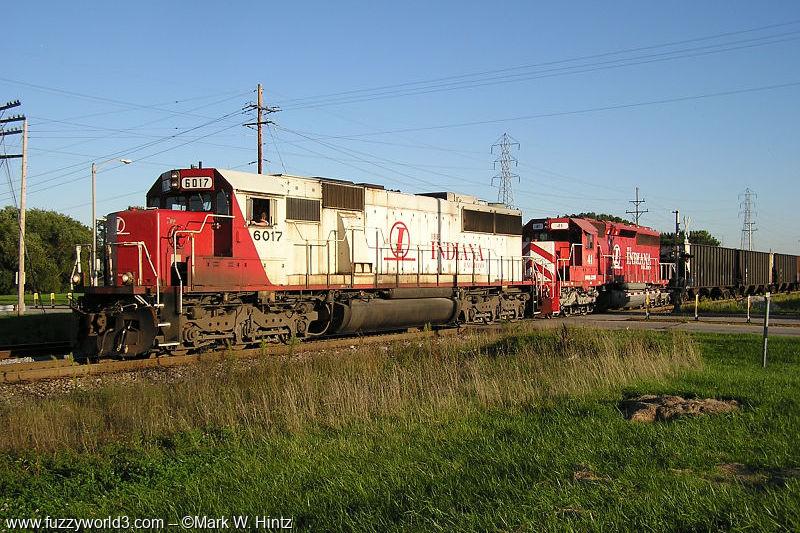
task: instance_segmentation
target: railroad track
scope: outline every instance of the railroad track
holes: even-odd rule
[[[247,359],[270,355],[288,355],[355,346],[364,346],[432,337],[450,337],[462,334],[463,330],[455,328],[426,331],[382,334],[358,337],[345,337],[303,342],[292,345],[268,345],[263,348],[251,348],[209,352],[191,355],[168,355],[143,359],[119,360],[106,360],[96,363],[78,364],[70,359],[65,358],[23,363],[12,363],[0,365],[0,383],[15,384],[51,379],[79,377],[156,368],[163,368],[223,360],[227,358]],[[486,331],[489,327],[484,326],[481,330]]]
[[[463,333],[464,329],[480,331],[495,331],[501,328],[500,323],[480,326],[469,326],[465,328],[445,328],[432,331],[424,331],[380,334],[367,336],[350,336],[303,342],[293,345],[268,345],[263,348],[248,348],[231,351],[222,350],[190,355],[168,355],[143,359],[121,360],[108,360],[87,364],[78,364],[67,358],[52,358],[47,360],[23,363],[12,363],[0,365],[0,383],[22,383],[50,379],[78,377],[139,370],[151,368],[180,366],[205,361],[216,361],[231,357],[244,359],[267,355],[280,355],[297,354],[353,346],[362,346],[407,340],[411,340],[434,336],[455,336]],[[0,359],[38,355],[62,355],[70,353],[71,347],[68,342],[21,345],[0,346]],[[650,311],[671,309],[671,305],[657,307],[651,307]],[[611,314],[631,314],[638,309]]]

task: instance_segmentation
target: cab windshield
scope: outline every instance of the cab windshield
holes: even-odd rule
[[[210,212],[212,209],[212,200],[211,193],[207,192],[193,192],[191,193],[168,195],[164,198],[163,209],[197,212]]]

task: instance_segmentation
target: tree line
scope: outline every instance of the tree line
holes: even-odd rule
[[[26,211],[26,290],[30,292],[64,292],[69,290],[70,277],[75,259],[75,245],[91,243],[91,232],[89,227],[66,215],[51,210],[31,209]],[[19,225],[18,210],[11,205],[0,209],[0,294],[10,294],[16,291],[16,273],[18,269],[18,251]]]

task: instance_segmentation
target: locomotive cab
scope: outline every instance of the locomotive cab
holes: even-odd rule
[[[601,266],[602,257],[598,235],[600,228],[604,229],[604,223],[569,217],[548,219],[537,219],[529,221],[523,231],[525,251],[529,254],[532,268],[541,284],[542,292],[543,312],[553,314],[588,313],[593,309],[597,295],[596,286],[602,283],[602,276],[598,276]]]
[[[554,255],[554,265],[557,269],[558,278],[564,283],[590,286],[596,282],[600,261],[598,234],[598,228],[588,220],[564,217],[555,219],[542,219],[529,222],[527,234],[531,241],[537,243],[553,243]],[[602,227],[603,223],[597,223]]]
[[[217,175],[213,169],[191,168],[193,169],[175,170],[163,173],[151,188],[147,195],[147,208],[203,214],[213,214],[213,218],[211,238],[213,242],[212,248],[213,256],[220,257],[232,257],[233,227],[231,219],[232,211],[232,190],[231,185]]]

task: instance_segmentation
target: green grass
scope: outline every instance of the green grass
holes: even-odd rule
[[[248,515],[294,516],[295,524],[311,530],[634,530],[800,530],[800,479],[768,483],[741,482],[719,475],[718,464],[741,463],[766,472],[800,465],[800,341],[786,338],[771,339],[770,367],[760,369],[760,339],[756,336],[696,335],[704,364],[671,371],[640,372],[639,377],[616,375],[599,385],[529,399],[524,402],[457,402],[448,408],[405,410],[336,425],[314,423],[295,428],[253,432],[242,431],[243,424],[166,433],[160,437],[108,437],[108,444],[94,452],[66,448],[55,452],[8,451],[0,455],[0,491],[5,497],[0,516],[101,516],[123,514],[139,517],[161,516],[174,521],[185,515]],[[739,399],[745,407],[738,413],[649,425],[626,422],[615,407],[622,397],[652,392]],[[502,343],[506,359],[520,346],[543,340],[550,350],[558,350],[563,337],[519,334]],[[649,345],[675,345],[666,334],[644,333]],[[95,393],[78,393],[76,406],[94,406]],[[575,471],[594,472],[594,480],[575,480]],[[621,333],[615,339],[624,343],[636,338]],[[568,382],[573,376],[566,367],[559,370]]]
[[[34,297],[34,293],[25,293],[24,298],[27,306],[42,305],[49,307],[51,303],[50,293],[39,293],[39,297],[38,302]],[[69,294],[72,294],[73,298],[78,298],[82,293],[55,293],[53,302],[57,305],[69,305]],[[0,295],[0,305],[16,305],[18,297],[16,294],[11,295]]]
[[[771,296],[770,316],[800,316],[800,293],[776,293]],[[698,309],[700,313],[731,314],[747,314],[747,297],[739,299],[722,301],[704,300],[699,302]],[[762,296],[752,296],[751,316],[763,316],[766,308]],[[683,313],[694,313],[694,302],[689,302],[683,306]]]

